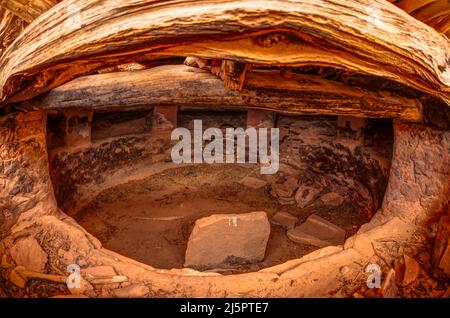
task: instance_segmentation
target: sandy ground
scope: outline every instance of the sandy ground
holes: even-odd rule
[[[196,220],[214,214],[243,213],[258,211],[266,211],[269,218],[279,211],[286,211],[299,217],[300,221],[304,221],[311,213],[316,213],[334,223],[345,228],[349,237],[364,223],[368,221],[366,216],[349,203],[337,208],[330,208],[321,205],[320,201],[304,209],[300,209],[294,205],[288,206],[279,204],[269,193],[270,185],[257,190],[241,186],[238,181],[248,175],[263,178],[253,171],[240,166],[200,166],[173,169],[141,180],[129,182],[103,191],[92,201],[74,216],[82,226],[102,241],[105,247],[134,259],[158,268],[182,268],[188,238]],[[239,268],[231,272],[253,271],[279,264],[291,259],[298,258],[317,249],[316,247],[294,243],[288,239],[283,228],[272,225],[265,260],[261,263]]]

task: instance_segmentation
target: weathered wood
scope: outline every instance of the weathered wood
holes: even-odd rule
[[[439,32],[443,33],[447,33],[447,35],[450,35],[450,1],[446,0],[387,0],[392,2],[400,8],[401,8],[415,18],[427,24],[432,27]]]
[[[164,66],[142,71],[100,74],[81,77],[52,90],[48,94],[26,103],[28,108],[51,109],[109,109],[139,106],[150,106],[173,105],[177,106],[259,108],[287,113],[305,114],[348,115],[372,117],[396,117],[416,121],[421,119],[421,105],[419,101],[399,96],[395,96],[388,92],[373,92],[349,86],[310,75],[291,74],[289,79],[282,77],[279,71],[255,71],[247,74],[245,85],[240,92],[227,90],[220,79],[205,71],[183,65]]]
[[[29,23],[31,22],[43,13],[47,11],[55,5],[59,1],[55,0],[2,0],[0,4],[1,6],[11,12],[25,21]]]
[[[19,18],[9,11],[0,7],[0,57],[3,52],[18,36],[25,27],[27,23]]]
[[[235,60],[248,63],[281,66],[317,65],[342,68],[350,71],[389,78],[442,98],[450,104],[450,43],[448,39],[431,28],[423,25],[402,10],[383,0],[343,0],[338,2],[331,0],[246,0],[242,1],[220,0],[214,1],[174,0],[168,1],[144,0],[137,2],[133,0],[71,0],[54,7],[36,19],[6,52],[0,62],[1,103],[27,100],[77,77],[108,66],[127,63],[143,58],[151,60],[165,56],[191,56]],[[72,17],[63,9],[63,5],[80,5],[79,23],[67,28],[67,19]],[[378,9],[375,21],[372,8]]]

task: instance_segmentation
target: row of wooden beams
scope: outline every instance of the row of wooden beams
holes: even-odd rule
[[[422,107],[418,100],[393,95],[386,91],[373,92],[327,80],[317,76],[291,73],[287,77],[281,75],[279,71],[255,71],[247,73],[245,84],[241,91],[233,91],[225,88],[222,81],[208,71],[183,65],[169,65],[141,71],[109,73],[81,77],[54,89],[45,95],[24,103],[23,107],[31,109],[59,110],[76,109],[87,109],[92,110],[126,108],[141,106],[186,106],[211,108],[218,107],[255,108],[295,114],[349,115],[360,117],[389,117],[417,121],[421,120]]]
[[[287,66],[315,65],[342,68],[353,72],[389,78],[441,98],[450,104],[450,41],[431,28],[423,25],[400,9],[385,0],[296,0],[245,0],[241,1],[225,0],[169,0],[164,2],[156,0],[72,0],[65,1],[37,19],[23,32],[21,37],[5,53],[0,61],[0,103],[6,103],[26,100],[43,93],[72,79],[109,66],[128,63],[144,58],[148,60],[158,59],[164,56],[193,56],[233,60],[260,65]],[[67,27],[67,19],[72,16],[61,8],[63,4],[78,5],[81,13],[74,28]],[[378,13],[375,20],[373,13],[374,7]]]

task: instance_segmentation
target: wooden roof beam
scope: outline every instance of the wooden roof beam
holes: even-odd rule
[[[412,121],[421,121],[422,107],[418,100],[395,95],[385,91],[374,92],[323,79],[319,76],[290,73],[288,77],[281,75],[280,70],[268,71],[254,71],[246,74],[245,84],[241,91],[233,91],[225,88],[222,80],[207,71],[183,65],[168,65],[140,71],[130,72],[108,73],[81,77],[52,90],[47,94],[22,104],[25,108],[51,110],[82,109],[98,110],[103,109],[120,109],[141,106],[159,106],[163,105],[203,107],[210,109],[216,107],[256,108],[294,114],[349,115],[358,117],[391,118],[400,118]]]

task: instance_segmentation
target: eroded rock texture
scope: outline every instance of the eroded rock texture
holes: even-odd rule
[[[48,166],[45,137],[45,114],[41,112],[31,112],[5,116],[0,118],[0,217],[0,237],[6,236],[11,228],[18,220],[23,213],[31,211],[42,214],[52,213],[55,209],[53,194],[53,190],[48,172]]]
[[[394,127],[395,137],[393,161],[389,178],[389,183],[383,203],[382,212],[378,215],[389,216],[396,215],[407,221],[422,224],[437,220],[440,213],[448,203],[449,198],[450,174],[450,132],[446,130],[434,129],[423,125],[396,121]]]
[[[326,192],[336,192],[358,204],[370,214],[377,210],[380,205],[387,185],[392,145],[392,127],[389,121],[384,121],[330,117],[288,117],[282,116],[278,118],[277,124],[280,128],[280,144],[281,162],[295,168],[300,176],[300,182],[297,200],[300,205],[310,203]]]

